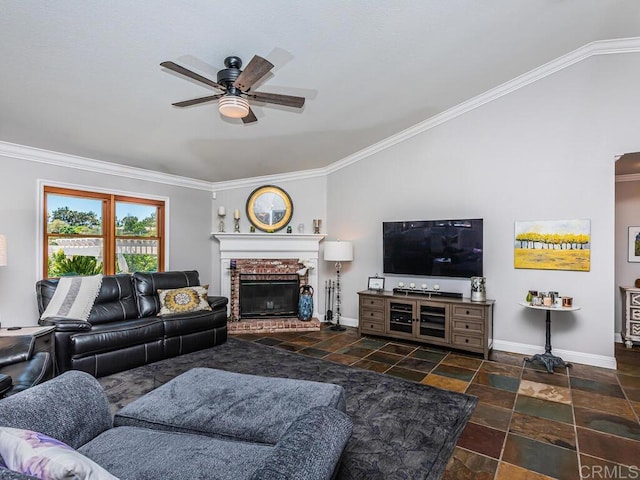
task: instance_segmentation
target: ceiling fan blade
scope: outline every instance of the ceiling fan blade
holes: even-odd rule
[[[249,114],[242,118],[243,123],[248,124],[246,123],[250,123],[257,122],[257,118],[251,108],[249,108]]]
[[[296,96],[285,95],[263,92],[251,92],[253,93],[247,94],[247,96],[261,102],[270,103],[287,106],[299,108],[303,107],[305,102],[305,98]]]
[[[223,91],[227,91],[225,87],[211,80],[181,66],[173,62],[169,61],[164,62],[160,63],[161,66],[180,74],[215,88]]]
[[[249,90],[253,85],[257,81],[269,72],[274,66],[272,63],[257,55],[254,56],[246,67],[234,82],[234,86],[245,92]]]
[[[186,107],[199,104],[208,102],[216,100],[223,96],[225,94],[218,94],[210,96],[202,97],[190,100],[173,103],[172,105],[178,107]]]

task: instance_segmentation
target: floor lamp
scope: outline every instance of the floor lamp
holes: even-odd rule
[[[344,331],[346,329],[340,325],[341,288],[340,279],[340,273],[342,266],[342,262],[353,261],[353,246],[351,242],[345,241],[326,241],[324,244],[324,261],[335,261],[336,273],[336,316],[335,314],[336,323],[330,327],[331,330],[338,331]]]

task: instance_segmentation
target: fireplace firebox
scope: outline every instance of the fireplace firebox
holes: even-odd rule
[[[297,317],[298,313],[299,290],[300,286],[298,274],[239,274],[239,309],[240,319],[257,318],[280,318]]]

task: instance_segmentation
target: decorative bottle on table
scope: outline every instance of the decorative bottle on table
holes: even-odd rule
[[[299,310],[298,315],[299,319],[303,321],[307,321],[311,320],[313,313],[313,289],[311,285],[303,285],[300,287],[299,306]]]
[[[471,298],[470,296],[471,301],[486,301],[486,277],[471,277]]]

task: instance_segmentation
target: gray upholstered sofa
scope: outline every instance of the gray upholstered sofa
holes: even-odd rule
[[[304,410],[299,416],[291,418],[282,434],[273,438],[274,443],[254,441],[225,434],[216,436],[193,430],[199,425],[159,425],[147,418],[139,419],[142,424],[136,425],[131,414],[147,412],[154,402],[200,378],[202,371],[186,382],[168,383],[164,385],[166,391],[150,402],[141,397],[139,406],[128,409],[129,426],[114,426],[106,395],[97,380],[88,374],[78,371],[69,371],[54,379],[0,401],[0,426],[34,430],[64,442],[121,480],[182,479],[315,480],[330,479],[336,474],[342,452],[351,434],[352,423],[349,417],[338,409],[328,406],[320,406]],[[33,477],[0,468],[0,479],[28,479]],[[331,401],[343,403],[344,397],[325,389]],[[255,424],[255,416],[247,412],[246,421]],[[232,379],[223,374],[223,381]]]

